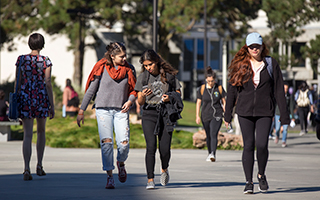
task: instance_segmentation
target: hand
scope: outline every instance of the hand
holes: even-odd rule
[[[200,118],[199,116],[196,116],[196,123],[199,124],[200,124],[201,119]]]
[[[53,119],[55,115],[54,107],[53,106],[50,108],[50,112],[49,110],[50,114],[49,113],[50,118],[48,119]]]
[[[148,88],[144,89],[142,92],[142,96],[144,97],[148,96],[152,94],[152,90]]]
[[[128,112],[132,104],[132,103],[129,99],[127,102],[126,101],[122,107],[121,113],[123,113]]]
[[[162,99],[163,102],[169,102],[170,100],[169,96],[165,94],[163,94]]]
[[[225,124],[226,129],[228,129],[229,125],[228,121],[227,123],[226,121]]]
[[[77,123],[80,128],[81,126],[80,122],[82,121],[82,124],[84,124],[84,112],[82,111],[83,112],[79,111],[77,118]]]

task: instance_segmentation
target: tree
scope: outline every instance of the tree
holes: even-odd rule
[[[320,35],[317,35],[315,39],[310,40],[310,46],[302,46],[300,50],[302,54],[303,52],[303,57],[306,58],[310,58],[311,62],[311,66],[314,72],[316,72],[316,74],[319,74],[318,67],[319,62],[320,64]]]
[[[320,2],[317,0],[284,0],[280,1],[276,0],[262,0],[262,9],[266,12],[268,19],[268,26],[271,30],[269,37],[269,42],[272,47],[276,47],[277,43],[279,40],[285,44],[293,42],[297,37],[301,35],[304,31],[302,27],[307,24],[311,21],[318,18],[319,19],[319,15]],[[275,55],[275,57],[279,57],[280,61],[280,66],[285,69],[288,64],[288,55]]]
[[[41,0],[35,0],[32,1],[28,0],[1,0],[0,3],[1,7],[0,11],[1,21],[1,48],[4,43],[8,43],[8,49],[9,51],[14,49],[13,38],[20,36],[24,36],[29,34],[33,31],[39,28],[38,24],[34,22],[39,21],[38,15],[39,7]]]
[[[109,27],[122,18],[122,5],[128,1],[124,0],[114,0],[110,1],[98,0],[58,0],[54,1],[46,0],[42,0],[40,13],[42,17],[41,22],[41,26],[48,34],[66,34],[69,38],[71,43],[70,50],[73,50],[75,56],[73,82],[76,86],[81,87],[82,83],[83,63],[85,43],[85,37],[93,32],[89,22],[94,21],[98,26]]]
[[[158,10],[159,16],[158,22],[159,44],[159,52],[164,58],[168,59],[169,50],[168,43],[170,39],[183,33],[185,33],[193,28],[195,24],[203,18],[204,0],[178,0],[174,1],[170,0],[159,0]],[[218,29],[220,35],[224,36],[228,34],[233,38],[240,36],[244,33],[246,33],[248,26],[247,21],[256,17],[257,17],[257,12],[261,6],[259,0],[242,0],[238,1],[222,0],[211,0],[207,2],[207,11],[208,19],[215,18],[215,24],[211,24]],[[133,31],[134,27],[144,27],[145,32],[147,32],[147,27],[152,27],[152,1],[145,1],[135,1],[136,4],[135,9],[130,10],[126,15],[131,16],[129,21],[125,21],[125,29],[127,33],[139,33],[139,30]],[[140,28],[140,33],[143,32]],[[208,20],[209,25],[211,21]]]

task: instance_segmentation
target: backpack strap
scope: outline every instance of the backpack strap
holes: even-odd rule
[[[205,84],[204,84],[202,85],[201,86],[200,91],[201,95],[203,95],[205,88]]]
[[[149,74],[147,70],[145,70],[141,73],[143,73],[142,76],[142,84],[143,86],[148,84],[150,73]]]
[[[266,56],[268,57],[265,57],[267,64],[267,69],[269,74],[272,79],[273,79],[273,73],[272,58],[270,56]]]
[[[221,96],[222,94],[222,86],[220,85],[219,84],[218,89]]]

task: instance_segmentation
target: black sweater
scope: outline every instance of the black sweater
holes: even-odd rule
[[[276,60],[272,58],[273,78],[271,78],[268,72],[267,67],[267,63],[264,57],[263,62],[264,60],[265,65],[260,73],[260,81],[256,89],[254,86],[252,78],[241,87],[233,86],[230,83],[228,86],[226,106],[225,117],[226,122],[230,123],[232,119],[232,114],[233,108],[237,103],[235,112],[240,116],[249,117],[249,116],[256,117],[268,116],[273,117],[275,113],[275,106],[277,101],[280,111],[280,120],[282,125],[290,123],[290,118],[288,113],[284,91],[283,79],[281,71],[279,66]]]

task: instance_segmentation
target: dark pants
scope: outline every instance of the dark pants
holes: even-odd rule
[[[307,107],[298,107],[298,112],[300,121],[301,131],[303,131],[307,132],[308,122],[307,123],[307,118],[309,111],[309,106]]]
[[[215,120],[217,119],[212,119],[212,120],[205,122],[202,121],[204,129],[205,129],[206,135],[206,139],[208,151],[209,154],[213,152],[213,155],[217,154],[216,153],[217,143],[217,139],[220,128],[222,123],[222,119],[221,119],[218,121]]]
[[[244,144],[244,148],[242,156],[242,163],[246,179],[247,182],[252,182],[253,171],[254,161],[254,151],[256,146],[257,152],[256,154],[258,163],[258,174],[263,175],[264,176],[268,158],[268,144],[269,138],[268,140],[271,125],[272,121],[272,117],[249,117],[239,116],[239,121],[242,133],[243,140]]]
[[[170,149],[172,137],[172,132],[167,132],[165,122],[164,124],[162,119],[160,122],[160,131],[158,135],[154,135],[154,131],[156,123],[158,118],[158,114],[156,110],[143,110],[142,115],[142,126],[146,143],[146,153],[145,158],[147,174],[148,179],[154,178],[155,156],[157,148],[157,140],[159,140],[159,149],[162,169],[167,169],[169,165],[169,161],[171,156],[171,151]]]

